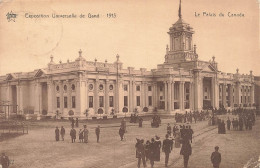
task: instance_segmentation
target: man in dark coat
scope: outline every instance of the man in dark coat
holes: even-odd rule
[[[75,126],[78,127],[79,127],[78,118],[76,118],[76,122]]]
[[[138,168],[140,168],[141,162],[142,159],[143,165],[145,167],[146,167],[145,156],[145,152],[144,143],[143,145],[144,141],[143,139],[141,140],[137,139],[137,142],[135,146],[136,150],[136,158],[138,158]]]
[[[167,135],[168,133],[170,137],[171,135],[171,127],[169,123],[167,125]]]
[[[191,155],[192,151],[191,145],[190,144],[189,139],[183,139],[182,142],[182,146],[180,151],[180,155],[183,155],[184,161],[184,168],[187,168],[188,164],[189,156]]]
[[[169,155],[171,152],[173,144],[171,140],[167,139],[169,138],[169,134],[165,134],[167,135],[165,137],[167,138],[163,141],[162,150],[165,154],[165,167],[169,166],[168,165]]]
[[[56,127],[55,131],[55,135],[56,141],[59,141],[59,135],[60,133],[58,127]]]
[[[98,126],[95,130],[96,135],[97,139],[97,143],[99,143],[99,139],[100,131],[100,126],[98,124]]]
[[[123,141],[125,131],[122,125],[121,126],[119,130],[119,134],[122,142],[122,139]]]
[[[65,130],[63,126],[62,125],[60,133],[61,135],[62,140],[64,141]]]
[[[3,168],[8,168],[10,164],[10,160],[9,160],[8,156],[5,155],[5,153],[2,153],[2,155],[0,159],[0,164],[2,167]]]
[[[71,126],[74,127],[75,121],[72,117],[71,123],[72,122]]]
[[[227,129],[230,130],[231,122],[229,118],[228,117],[227,124]]]
[[[73,126],[70,132],[70,134],[72,141],[72,143],[74,143],[76,138],[76,130],[74,128]]]
[[[219,166],[221,162],[221,154],[218,152],[219,148],[217,145],[215,148],[215,152],[212,153],[211,157],[211,161],[213,165],[214,168],[219,168]]]
[[[140,116],[139,119],[139,127],[142,127],[143,120]]]

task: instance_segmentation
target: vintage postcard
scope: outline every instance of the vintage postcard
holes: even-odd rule
[[[0,168],[132,168],[136,167],[217,168],[260,168],[260,67],[259,23],[260,9],[259,0],[220,0],[216,1],[204,0],[126,0],[122,1],[110,0],[0,0]]]

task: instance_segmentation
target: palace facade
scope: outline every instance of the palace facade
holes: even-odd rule
[[[114,112],[114,114],[119,116],[136,112],[140,114],[146,114],[152,112],[173,114],[177,112],[181,112],[223,107],[230,109],[238,107],[252,107],[255,101],[254,77],[251,70],[249,75],[240,74],[238,68],[235,74],[222,72],[218,70],[218,64],[213,56],[211,61],[201,61],[196,51],[196,45],[193,45],[193,28],[183,20],[181,13],[181,4],[179,10],[179,20],[171,26],[169,30],[170,42],[166,49],[165,62],[158,65],[156,69],[149,70],[142,68],[137,70],[133,67],[123,68],[123,64],[117,54],[115,63],[93,61],[88,61],[82,56],[82,52],[80,49],[78,58],[73,62],[59,63],[55,63],[52,56],[47,66],[30,72],[11,73],[0,77],[0,101],[18,106],[10,107],[12,111],[21,114],[33,114],[50,116],[54,116],[58,114],[64,117],[72,116],[77,117],[89,117],[103,115],[107,116]],[[2,105],[0,111],[7,110]]]

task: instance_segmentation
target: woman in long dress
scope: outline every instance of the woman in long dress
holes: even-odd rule
[[[88,134],[89,132],[86,125],[84,125],[83,136],[84,134],[84,143],[88,143]]]
[[[159,139],[161,138],[157,136],[156,135],[156,139],[154,143],[154,149],[155,147],[154,156],[154,161],[160,161],[160,156],[161,142]]]
[[[176,148],[180,148],[180,146],[181,134],[179,128],[176,132],[175,141],[175,146]]]

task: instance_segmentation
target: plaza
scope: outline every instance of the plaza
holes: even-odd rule
[[[135,148],[136,138],[149,140],[157,134],[161,141],[165,138],[167,122],[173,126],[174,118],[165,116],[162,120],[162,125],[158,128],[150,128],[151,117],[145,118],[143,128],[139,128],[137,124],[131,124],[127,121],[127,132],[125,135],[125,140],[121,142],[118,132],[120,120],[108,121],[103,125],[101,121],[81,122],[77,131],[77,136],[76,143],[72,143],[69,135],[70,127],[70,122],[66,121],[37,121],[28,123],[30,129],[29,134],[0,142],[1,150],[8,154],[9,158],[14,161],[10,168],[40,168],[47,167],[58,168],[62,167],[84,168],[88,167],[97,168],[113,168],[117,167],[124,168],[133,168],[137,166],[137,160],[135,157]],[[202,168],[211,167],[210,155],[216,145],[220,146],[220,151],[222,155],[221,167],[226,168],[235,168],[242,167],[251,159],[260,155],[259,146],[260,148],[259,137],[260,123],[258,117],[255,125],[252,131],[227,131],[227,134],[217,134],[217,126],[208,126],[208,121],[203,121],[191,124],[194,131],[192,147],[192,153],[189,164],[189,168]],[[169,167],[175,167],[179,168],[183,167],[183,160],[180,154],[180,148],[174,147],[170,155]],[[79,143],[78,136],[78,132],[79,128],[83,128],[83,124],[87,124],[89,131],[89,143]],[[55,141],[55,135],[54,130],[55,126],[64,126],[66,130],[65,141]],[[100,143],[96,142],[95,129],[97,125],[101,125]],[[155,162],[155,167],[164,167],[164,153],[161,151],[161,162]],[[227,115],[219,116],[223,119],[227,119]],[[230,118],[235,117],[230,115]],[[149,161],[147,164],[150,167]]]

